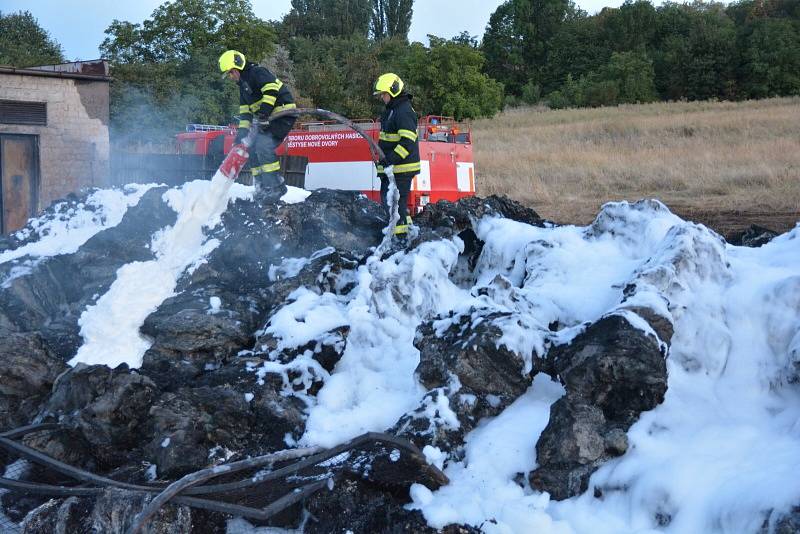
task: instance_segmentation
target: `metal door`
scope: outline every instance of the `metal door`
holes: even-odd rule
[[[38,137],[31,135],[0,135],[0,214],[0,233],[10,233],[23,227],[29,218],[35,215],[37,210],[39,181],[38,170]]]

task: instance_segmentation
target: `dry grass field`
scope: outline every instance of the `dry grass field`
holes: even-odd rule
[[[726,235],[754,223],[784,231],[800,220],[800,97],[741,102],[683,102],[553,111],[542,108],[520,108],[507,111],[492,119],[473,122],[477,183],[479,195],[506,194],[534,208],[540,215],[558,222],[584,224],[591,221],[605,201],[658,198],[680,216],[706,224]]]

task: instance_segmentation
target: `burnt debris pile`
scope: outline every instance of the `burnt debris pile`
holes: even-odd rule
[[[417,218],[410,239],[384,258],[371,257],[385,222],[380,206],[353,192],[318,190],[301,203],[263,203],[246,197],[232,201],[218,223],[206,229],[207,253],[180,274],[174,291],[136,327],[146,346],[138,364],[94,365],[72,361],[83,342],[84,311],[109,292],[122,267],[158,257],[153,237],[178,220],[161,187],[150,188],[116,225],[100,230],[74,251],[27,263],[28,273],[13,275],[22,260],[0,265],[0,423],[3,469],[0,522],[20,532],[127,532],[168,484],[201,470],[295,450],[302,452],[229,474],[218,474],[180,491],[152,514],[143,532],[223,532],[237,510],[272,510],[266,516],[247,515],[251,522],[315,532],[381,532],[390,524],[395,531],[434,532],[419,510],[408,509],[411,485],[420,484],[433,491],[449,483],[441,469],[446,462],[464,460],[466,436],[483,422],[497,416],[529,390],[540,372],[563,385],[564,394],[552,404],[549,420],[536,446],[537,468],[518,476],[520,486],[562,499],[584,493],[595,470],[628,450],[626,433],[642,414],[663,402],[667,387],[666,357],[672,335],[672,322],[659,308],[635,297],[653,282],[644,272],[626,291],[617,311],[594,320],[531,324],[522,287],[534,276],[535,249],[526,249],[527,274],[486,248],[480,222],[503,217],[538,229],[550,225],[532,211],[505,198],[472,198],[428,206]],[[341,378],[356,354],[367,354],[379,368],[385,347],[375,340],[383,327],[390,347],[403,347],[415,357],[408,378],[412,402],[354,408],[349,440],[338,439],[320,405],[332,406],[334,392],[362,391],[366,369],[353,387]],[[35,237],[3,240],[0,253],[23,246]],[[444,303],[446,291],[464,293],[457,306]],[[473,532],[475,527],[450,525],[445,532]],[[512,332],[523,332],[517,343],[506,340]],[[362,416],[368,408],[382,416]]]

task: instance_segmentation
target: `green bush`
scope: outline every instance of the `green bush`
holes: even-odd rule
[[[567,102],[567,106],[572,107],[581,107],[585,105],[584,90],[586,83],[586,78],[582,78],[578,80],[574,79],[571,74],[568,74],[565,82],[562,86],[560,90]]]
[[[591,107],[596,107],[614,105],[619,103],[620,92],[618,82],[610,80],[600,80],[593,82],[587,82],[584,89],[585,105]]]
[[[541,99],[541,86],[537,84],[532,81],[530,81],[522,87],[522,92],[521,99],[525,104],[532,105],[538,104]]]
[[[560,91],[556,90],[548,94],[545,99],[548,107],[552,109],[563,109],[568,107],[570,103],[566,97]]]
[[[600,78],[606,82],[613,82],[617,87],[618,95],[615,100],[621,103],[643,103],[653,101],[657,99],[654,82],[655,75],[652,62],[643,50],[613,53],[609,62],[600,72]],[[606,89],[611,86],[606,85]]]

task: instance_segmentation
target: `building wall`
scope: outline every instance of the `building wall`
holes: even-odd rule
[[[48,77],[2,73],[0,77],[0,99],[36,102],[47,102],[47,126],[35,126],[0,124],[0,133],[25,134],[39,135],[40,179],[38,210],[43,209],[56,200],[85,187],[106,185],[109,175],[109,84],[105,81]]]

